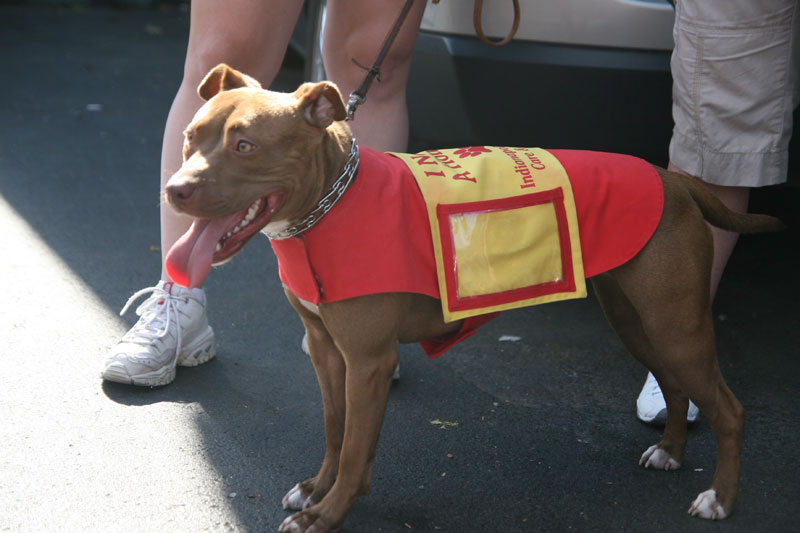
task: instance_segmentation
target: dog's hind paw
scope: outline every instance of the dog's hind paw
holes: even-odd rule
[[[303,509],[309,505],[311,493],[304,490],[298,482],[283,498],[282,501],[283,509],[288,510],[298,511]]]
[[[688,512],[692,516],[713,520],[726,518],[727,514],[722,504],[717,501],[716,496],[716,492],[713,488],[699,494],[692,504]]]
[[[653,445],[647,449],[641,457],[638,465],[649,468],[668,470],[676,470],[680,468],[681,464],[673,458],[664,450],[658,447],[658,445]]]

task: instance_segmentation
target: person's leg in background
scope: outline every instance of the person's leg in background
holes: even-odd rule
[[[323,43],[323,57],[328,78],[338,85],[346,101],[349,94],[360,85],[366,72],[353,63],[352,58],[367,68],[371,65],[404,3],[396,0],[329,0]],[[358,143],[378,151],[405,151],[408,143],[408,117],[406,101],[406,89],[413,50],[426,2],[422,0],[415,1],[403,24],[382,65],[382,81],[375,81],[368,92],[366,103],[361,105],[350,124]],[[363,21],[375,21],[368,24]]]
[[[182,163],[183,130],[203,103],[196,91],[199,84],[212,67],[223,62],[256,78],[266,87],[270,85],[280,68],[293,29],[302,7],[302,0],[232,0],[222,3],[211,0],[194,0],[191,4],[190,32],[182,81],[168,115],[163,139],[161,165],[161,188]],[[177,214],[161,202],[161,243],[162,265],[161,279],[157,285],[139,292],[134,297],[149,293],[150,297],[136,310],[141,318],[111,351],[100,376],[107,380],[146,386],[165,385],[174,379],[176,365],[192,366],[209,360],[215,353],[214,335],[207,321],[205,293],[202,288],[189,290],[172,284],[163,266],[163,258],[177,239],[187,231],[191,224],[191,218]]]
[[[786,181],[788,165],[788,146],[792,131],[792,112],[800,100],[800,9],[796,0],[771,0],[755,3],[745,0],[676,0],[675,47],[672,58],[674,131],[670,147],[670,170],[694,177],[706,185],[726,206],[735,211],[746,212],[751,187],[777,184]],[[665,403],[657,383],[650,373],[637,401],[637,416],[647,423],[664,423]],[[711,301],[716,294],[721,277],[739,235],[712,227],[714,242],[714,258],[711,275]],[[692,422],[697,417],[697,407],[691,404],[687,419]]]
[[[715,296],[725,268],[739,237],[738,233],[727,231],[711,226],[714,242],[714,260],[712,265],[710,294],[712,302]],[[750,191],[750,187],[740,186],[726,186],[709,183],[697,176],[693,176],[670,162],[668,170],[693,177],[701,182],[708,188],[731,210],[743,213],[747,212]]]
[[[382,81],[375,80],[368,91],[366,102],[360,106],[349,124],[358,144],[383,152],[390,151],[403,152],[407,149],[409,129],[406,92],[413,51],[426,3],[426,0],[415,0],[399,32],[381,65]],[[371,66],[404,3],[396,0],[329,0],[323,39],[323,59],[328,79],[337,84],[346,102],[349,94],[360,86],[367,71],[352,62],[353,58],[365,67]],[[392,379],[400,379],[399,365]]]

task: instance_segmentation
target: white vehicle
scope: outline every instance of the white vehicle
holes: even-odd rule
[[[672,127],[670,58],[672,47],[673,5],[667,0],[522,0],[519,29],[512,43],[502,47],[488,47],[478,40],[473,23],[473,2],[462,0],[443,0],[427,5],[415,51],[408,91],[412,149],[480,144],[531,146],[601,150],[634,154],[664,165]],[[308,8],[306,47],[307,74],[318,78],[324,75],[319,58],[319,32],[324,20],[324,2],[311,2]],[[513,25],[512,0],[485,0],[482,19],[484,32],[495,39],[504,37]]]

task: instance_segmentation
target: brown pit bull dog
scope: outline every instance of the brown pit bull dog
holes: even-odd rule
[[[267,232],[278,257],[287,297],[303,321],[324,404],[326,451],[319,473],[295,486],[283,499],[284,508],[298,511],[281,524],[280,531],[329,531],[339,529],[356,497],[369,491],[372,466],[393,372],[398,362],[397,343],[462,338],[474,328],[474,317],[445,322],[433,260],[411,258],[410,268],[423,272],[421,285],[396,273],[407,254],[430,253],[432,239],[427,209],[416,205],[419,190],[391,183],[406,163],[394,157],[361,149],[361,159],[346,123],[341,95],[332,83],[304,84],[292,95],[263,90],[254,80],[222,64],[210,72],[197,91],[207,101],[186,130],[183,167],[169,180],[164,194],[171,207],[197,218],[190,230],[169,252],[166,264],[174,280],[189,287],[201,283],[211,266],[229,260],[257,231]],[[580,247],[572,252],[584,258],[579,283],[589,276],[610,324],[633,355],[657,377],[666,398],[668,417],[662,440],[646,450],[639,463],[646,467],[669,470],[680,467],[687,439],[685,419],[690,398],[708,418],[718,443],[718,462],[711,486],[693,501],[689,513],[703,518],[722,519],[731,513],[738,495],[740,460],[745,415],[743,408],[726,385],[717,364],[709,292],[713,237],[706,222],[727,230],[749,233],[781,229],[781,223],[772,217],[731,213],[698,182],[625,156],[608,155],[604,167],[629,166],[637,171],[636,181],[650,184],[655,207],[639,214],[636,197],[621,211],[639,217],[624,223],[639,234],[640,243],[615,263],[596,264],[606,241],[592,222],[580,226]],[[601,203],[598,218],[621,194],[614,193],[593,202],[601,185],[578,186],[570,153],[554,151],[570,172],[579,219],[587,204]],[[373,225],[347,221],[357,211],[383,210],[396,203],[403,219]],[[528,149],[501,149],[513,159],[521,189],[535,182],[520,160],[539,161]],[[419,162],[458,166],[450,157],[435,151],[417,157]],[[374,277],[384,269],[390,270],[394,285],[388,291],[374,288]],[[466,160],[492,150],[488,148],[474,147],[455,152]],[[402,241],[406,251],[384,257],[389,241]],[[361,238],[369,241],[376,232],[381,237],[369,245],[367,258],[358,255]],[[402,229],[418,223],[429,228],[412,239]],[[317,252],[315,246],[334,240],[335,251]],[[422,347],[434,355],[443,348],[435,341]],[[375,190],[375,200],[360,198]],[[461,178],[473,179],[469,172],[460,172]],[[368,168],[379,175],[366,176]],[[388,194],[389,202],[376,198]]]

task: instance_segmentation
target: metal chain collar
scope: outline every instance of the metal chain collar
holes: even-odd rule
[[[276,240],[286,239],[294,237],[309,229],[317,223],[338,201],[351,184],[356,174],[359,164],[359,148],[353,137],[351,144],[350,154],[341,174],[332,185],[329,191],[318,203],[308,216],[296,224],[278,232],[264,232],[269,239]]]

